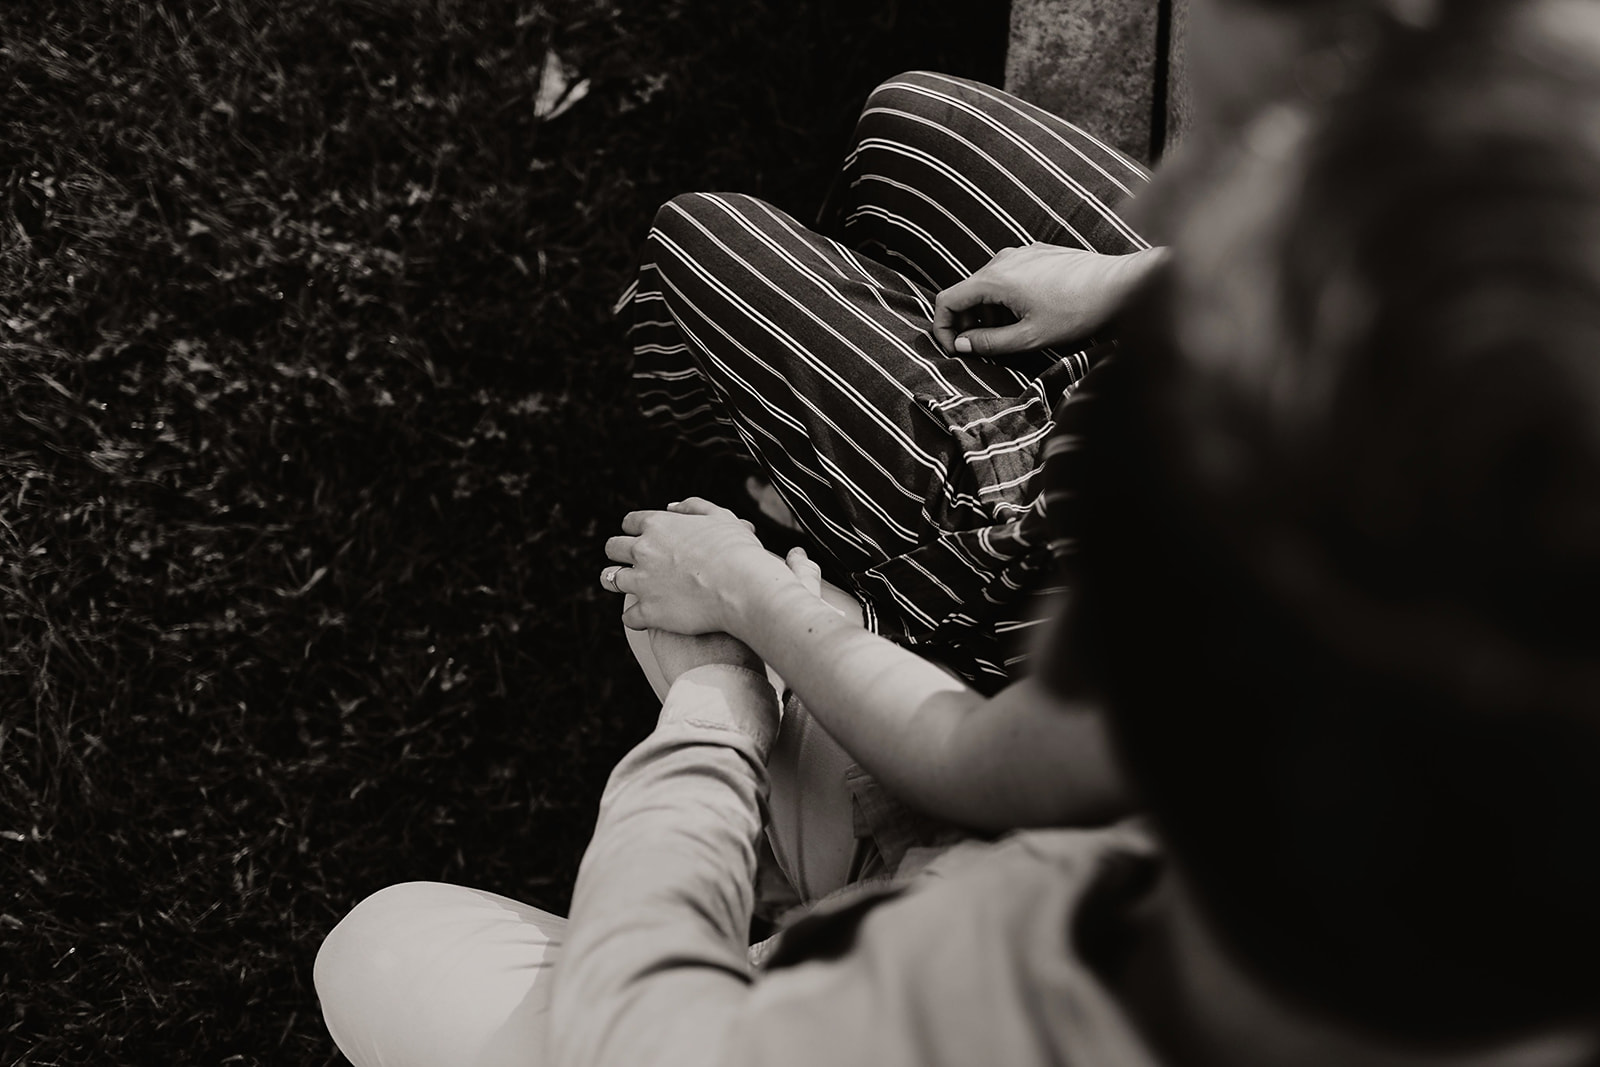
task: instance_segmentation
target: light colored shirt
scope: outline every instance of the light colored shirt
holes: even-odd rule
[[[996,843],[959,846],[901,886],[876,886],[856,901],[834,902],[828,934],[777,969],[757,970],[750,965],[747,943],[766,783],[764,764],[779,722],[775,696],[765,677],[739,668],[710,665],[684,673],[668,694],[657,729],[617,766],[606,789],[595,834],[580,869],[563,957],[554,980],[546,1063],[562,1065],[794,1065],[971,1065],[1155,1067],[1156,1061],[1115,999],[1076,950],[1074,932],[1088,895],[1125,861],[1151,862],[1152,845],[1137,827],[1019,833]]]

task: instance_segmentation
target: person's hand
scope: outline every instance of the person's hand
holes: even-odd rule
[[[756,654],[743,643],[725,633],[711,633],[692,636],[677,634],[667,630],[653,629],[649,631],[650,647],[668,687],[683,672],[699,666],[716,663],[745,667],[760,672],[765,665]],[[820,567],[799,547],[794,547],[785,558],[786,565],[806,589],[815,596],[822,597],[822,576]],[[625,602],[625,608],[631,608],[637,599],[630,595]]]
[[[1082,340],[1104,324],[1165,254],[1165,249],[1149,249],[1127,255],[1107,255],[1040,243],[1003,250],[978,272],[936,295],[933,336],[947,353],[989,356],[1026,352]]]
[[[765,583],[797,580],[782,559],[764,550],[752,527],[730,511],[699,498],[691,498],[661,511],[633,511],[623,518],[623,534],[606,541],[606,556],[622,566],[607,567],[601,574],[602,586],[610,591],[632,594],[638,601],[622,613],[624,624],[634,629],[665,629],[681,634],[704,634],[727,630],[735,600]]]
[[[714,664],[721,664],[746,668],[761,674],[765,669],[762,660],[742,642],[724,633],[686,635],[660,629],[651,629],[649,633],[650,648],[668,688],[682,674],[697,667]]]
[[[809,557],[802,547],[796,546],[790,550],[784,559],[785,564],[806,589],[819,599],[823,599],[821,567]]]

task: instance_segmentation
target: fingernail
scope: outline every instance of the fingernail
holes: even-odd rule
[[[679,501],[674,501],[667,504],[666,506],[668,510],[674,509],[680,506],[681,502]]]
[[[964,336],[957,338],[954,343],[954,349],[959,353],[970,353],[972,350],[972,341],[968,338]]]

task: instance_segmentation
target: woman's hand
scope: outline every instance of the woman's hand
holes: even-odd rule
[[[1003,250],[975,274],[938,294],[932,333],[945,352],[989,356],[1025,352],[1083,340],[1106,323],[1121,304],[1165,256],[1166,250],[1158,247],[1126,255],[1108,255],[1039,243]]]
[[[624,624],[634,629],[662,629],[689,635],[729,631],[736,604],[772,585],[799,581],[782,559],[764,550],[751,525],[725,509],[698,498],[691,498],[661,511],[633,511],[623,518],[623,535],[608,539],[605,554],[621,567],[608,567],[601,575],[602,586],[611,591],[632,594],[638,601],[623,613]]]

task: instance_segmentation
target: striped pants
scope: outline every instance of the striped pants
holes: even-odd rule
[[[662,208],[648,237],[637,281],[619,305],[633,345],[636,379],[646,416],[664,420],[691,443],[746,454],[764,469],[835,575],[845,576],[864,603],[870,627],[952,667],[986,691],[1019,673],[1025,642],[1012,639],[1031,624],[1025,591],[1049,578],[1049,538],[1036,513],[1038,470],[1057,404],[1089,367],[1089,337],[1078,351],[1047,351],[990,359],[945,355],[929,333],[936,293],[977,271],[1002,249],[1036,241],[1122,255],[1147,245],[1116,211],[1148,178],[1144,170],[1084,131],[997,89],[937,74],[912,72],[881,85],[867,100],[851,150],[814,231],[761,200],[734,194],[683,194]]]

